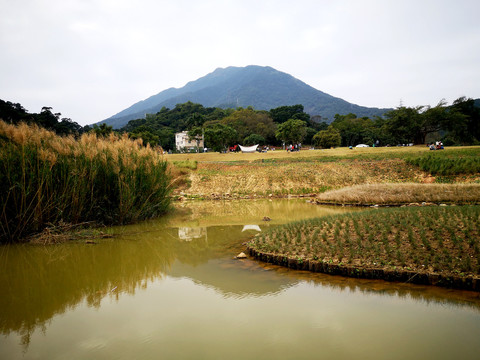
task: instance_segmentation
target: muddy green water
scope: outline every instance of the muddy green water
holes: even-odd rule
[[[319,207],[295,200],[267,201],[185,203],[175,214],[164,219],[110,229],[116,236],[91,245],[80,242],[47,247],[21,245],[0,247],[0,359],[353,359],[478,359],[480,352],[480,294],[413,285],[354,279],[295,271],[264,264],[251,260],[233,260],[234,256],[244,249],[243,242],[266,227],[293,220],[342,212],[350,209]],[[273,221],[261,221],[265,215]]]

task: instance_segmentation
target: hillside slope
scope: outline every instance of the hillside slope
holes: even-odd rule
[[[331,121],[336,113],[342,114],[355,113],[358,117],[381,115],[390,109],[370,108],[352,104],[342,99],[330,95],[316,89],[286,73],[278,71],[270,67],[252,66],[219,68],[209,74],[194,81],[189,82],[182,88],[170,88],[139,102],[100,122],[120,128],[133,119],[144,118],[146,113],[156,113],[164,107],[172,108],[177,104],[189,101],[201,104],[206,107],[232,108],[253,106],[256,110],[269,110],[280,106],[302,104],[306,112],[311,115],[319,115]]]

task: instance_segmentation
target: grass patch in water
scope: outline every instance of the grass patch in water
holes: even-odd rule
[[[296,222],[268,229],[250,242],[248,246],[261,252],[305,259],[318,260],[328,263],[353,266],[359,268],[379,268],[400,269],[446,275],[480,276],[480,206],[468,206],[440,207],[432,206],[417,208],[390,208],[345,214]]]

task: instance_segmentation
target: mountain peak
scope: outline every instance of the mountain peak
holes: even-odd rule
[[[269,110],[280,106],[302,104],[306,112],[312,115],[318,115],[333,120],[333,116],[337,113],[341,114],[354,113],[358,116],[368,116],[381,115],[389,109],[368,108],[349,103],[344,100],[332,96],[314,88],[286,73],[277,70],[269,66],[250,65],[243,67],[232,66],[224,68],[219,67],[212,72],[196,80],[188,82],[183,88],[170,88],[137,103],[125,109],[100,123],[107,123],[115,128],[119,128],[127,124],[131,120],[145,117],[145,113],[155,113],[164,107],[172,108],[177,104],[189,101],[201,104],[205,107],[212,107],[231,108],[252,106],[258,110]]]

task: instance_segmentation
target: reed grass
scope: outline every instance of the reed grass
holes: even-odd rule
[[[259,237],[254,238],[248,246],[262,252],[297,258],[319,260],[329,263],[351,265],[360,268],[387,268],[449,275],[480,276],[480,205],[469,206],[388,208],[343,214],[297,222],[268,229]],[[289,238],[285,242],[285,233]]]
[[[84,134],[78,141],[71,137],[61,137],[35,125],[20,124],[16,126],[0,122],[0,242],[17,242],[33,233],[41,232],[48,224],[63,222],[74,224],[91,220],[107,224],[121,224],[141,219],[157,216],[167,211],[170,203],[169,195],[171,191],[170,177],[167,171],[167,164],[160,152],[147,146],[143,146],[141,140],[130,140],[127,136],[119,137],[113,134],[106,138],[99,138],[94,134]]]

